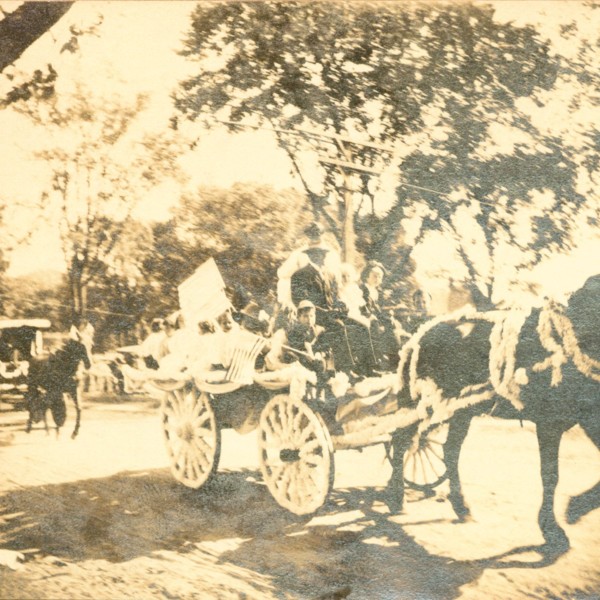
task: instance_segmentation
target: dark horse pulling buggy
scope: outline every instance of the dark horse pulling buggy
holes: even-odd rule
[[[0,393],[3,399],[10,402],[23,402],[29,413],[27,432],[31,431],[32,424],[42,421],[48,431],[46,416],[50,410],[58,432],[66,420],[66,407],[63,395],[70,394],[76,409],[76,422],[73,438],[78,434],[80,423],[80,413],[75,376],[80,363],[83,362],[88,369],[91,364],[86,347],[78,340],[73,339],[61,340],[63,346],[50,353],[45,346],[42,332],[49,330],[52,324],[46,319],[2,319],[0,323]]]
[[[56,427],[57,434],[66,421],[66,410],[65,395],[70,396],[76,411],[76,419],[72,437],[76,437],[79,431],[81,419],[81,411],[79,403],[77,373],[82,363],[87,370],[92,366],[87,346],[81,340],[70,337],[61,336],[59,346],[50,352],[40,352],[30,357],[24,389],[24,396],[29,415],[26,430],[29,434],[33,425],[41,421],[48,433],[47,413],[50,412]]]
[[[470,517],[462,494],[458,470],[459,453],[473,415],[485,413],[535,422],[540,451],[543,498],[538,521],[545,540],[544,552],[562,552],[568,548],[568,539],[555,518],[553,503],[558,477],[558,448],[562,433],[578,423],[600,449],[599,397],[600,393],[600,336],[596,315],[600,307],[600,276],[589,279],[581,290],[573,294],[567,308],[551,304],[527,311],[460,312],[425,323],[402,348],[398,371],[357,382],[338,398],[316,396],[311,381],[255,372],[252,351],[217,383],[187,373],[176,379],[153,381],[163,392],[161,417],[172,473],[179,482],[191,488],[201,488],[218,469],[222,429],[232,427],[244,432],[257,428],[260,466],[266,485],[278,504],[296,514],[312,514],[326,502],[334,480],[334,451],[386,442],[393,469],[388,492],[391,509],[401,510],[405,483],[427,490],[450,478],[450,503],[461,521]],[[568,518],[575,521],[584,511],[583,506],[598,506],[599,485],[571,502]]]

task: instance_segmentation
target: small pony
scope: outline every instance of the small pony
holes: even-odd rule
[[[76,410],[76,423],[72,436],[73,440],[77,436],[80,426],[80,419],[81,411],[79,406],[76,375],[80,362],[84,363],[87,370],[91,367],[91,363],[87,347],[80,341],[73,339],[68,339],[62,347],[47,357],[32,359],[29,366],[26,399],[29,415],[26,431],[30,432],[33,424],[43,420],[47,433],[48,429],[46,416],[49,409],[52,414],[57,433],[64,424],[66,419],[66,406],[63,396],[66,392],[72,399]]]

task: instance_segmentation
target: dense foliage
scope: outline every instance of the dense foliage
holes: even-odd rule
[[[214,125],[218,120],[243,123],[265,122],[284,130],[295,128],[331,135],[341,134],[368,142],[396,144],[397,151],[390,159],[399,168],[400,184],[386,219],[380,223],[388,235],[370,235],[361,244],[368,257],[387,258],[398,251],[403,239],[397,223],[418,213],[420,233],[411,243],[417,246],[432,229],[451,236],[468,273],[465,277],[483,304],[491,301],[497,265],[508,263],[500,247],[517,246],[520,252],[509,259],[513,272],[536,265],[546,254],[570,247],[586,210],[587,195],[580,189],[581,169],[592,171],[591,163],[582,164],[581,146],[588,148],[588,160],[598,151],[598,131],[583,132],[577,140],[562,137],[533,119],[528,102],[543,106],[567,72],[581,97],[594,93],[595,53],[577,62],[561,61],[534,29],[496,21],[492,7],[467,3],[250,2],[201,3],[196,10],[184,53],[197,62],[198,74],[182,84],[175,103],[184,117]],[[343,182],[335,165],[325,172],[325,194],[344,203]],[[366,146],[353,157],[372,167],[380,166],[385,154]],[[394,278],[402,280],[404,260],[394,263]],[[341,213],[323,202],[321,210],[334,218]],[[524,222],[533,236],[519,235]],[[368,195],[370,187],[364,184],[358,191]],[[340,219],[335,232],[341,240]],[[535,203],[540,194],[547,200]],[[464,241],[467,219],[469,233]]]

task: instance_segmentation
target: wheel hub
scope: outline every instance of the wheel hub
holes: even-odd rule
[[[180,438],[186,442],[191,442],[194,437],[193,429],[189,423],[182,424],[177,430],[177,434],[179,438]]]
[[[297,462],[300,458],[300,450],[296,449],[282,449],[280,452],[280,458],[282,462]]]

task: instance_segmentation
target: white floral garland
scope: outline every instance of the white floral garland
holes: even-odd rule
[[[582,374],[595,381],[600,382],[600,362],[583,353],[580,348],[571,322],[566,315],[563,306],[552,302],[545,306],[541,311],[537,328],[540,341],[545,350],[550,353],[549,357],[533,366],[532,371],[541,372],[549,368],[552,370],[551,386],[556,387],[562,382],[562,368],[570,359]]]
[[[439,316],[422,325],[401,350],[395,391],[400,391],[407,386],[415,406],[402,408],[390,415],[370,417],[350,424],[352,430],[340,437],[346,443],[358,445],[368,443],[378,436],[419,423],[418,435],[448,420],[459,410],[491,399],[497,394],[510,401],[517,410],[523,410],[520,394],[521,388],[529,382],[526,370],[516,366],[516,350],[522,328],[531,311],[514,310],[479,312],[468,307],[448,315]],[[422,339],[428,332],[441,323],[470,323],[478,321],[492,323],[489,363],[490,380],[482,384],[467,386],[455,398],[445,398],[442,390],[431,378],[419,378],[417,368]],[[554,303],[549,303],[542,308],[538,321],[537,330],[541,345],[550,355],[544,360],[534,365],[531,370],[537,373],[552,368],[551,386],[558,386],[562,381],[562,367],[570,359],[581,373],[600,383],[600,362],[584,354],[580,348],[572,324],[564,312],[564,307]],[[403,377],[408,367],[408,378]]]

